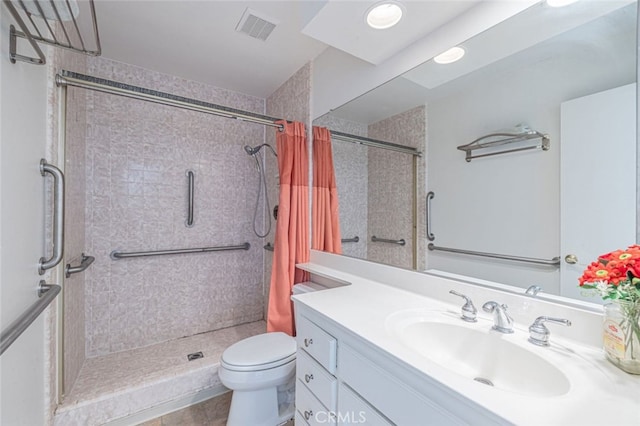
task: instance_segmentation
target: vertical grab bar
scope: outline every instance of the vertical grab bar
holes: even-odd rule
[[[43,178],[47,172],[52,175],[54,179],[54,201],[53,224],[53,252],[51,258],[47,260],[42,256],[39,261],[38,271],[41,276],[45,271],[54,267],[62,260],[64,243],[64,205],[65,189],[64,176],[60,169],[52,165],[47,163],[45,159],[41,159],[40,164],[40,171]]]
[[[188,210],[187,219],[185,225],[187,227],[193,227],[194,223],[194,182],[195,176],[193,171],[189,170],[186,172],[188,179]]]
[[[435,236],[431,231],[431,200],[435,197],[435,193],[433,191],[429,191],[427,194],[426,201],[426,230],[427,238],[430,242],[435,240]]]

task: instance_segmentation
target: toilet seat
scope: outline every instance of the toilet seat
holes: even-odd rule
[[[233,371],[257,371],[275,368],[286,364],[295,360],[296,342],[294,338],[282,332],[274,332],[253,336],[236,343],[227,348],[222,355],[221,360],[222,367]]]

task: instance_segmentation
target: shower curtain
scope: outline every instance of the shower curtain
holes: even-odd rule
[[[330,132],[327,128],[313,126],[313,187],[312,210],[312,248],[327,252],[341,254],[341,236],[339,224],[338,201]]]
[[[276,139],[280,182],[278,217],[276,225],[273,260],[267,318],[267,331],[281,331],[290,335],[294,334],[293,306],[290,299],[293,284],[307,280],[309,274],[295,268],[296,263],[304,263],[309,261],[309,215],[308,160],[306,142],[306,131],[303,123],[295,122],[277,121],[284,127],[284,131],[277,131]]]

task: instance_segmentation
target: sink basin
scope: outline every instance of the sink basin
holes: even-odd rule
[[[479,319],[479,323],[465,323],[458,317],[448,312],[440,311],[404,311],[389,316],[386,321],[387,331],[405,346],[438,365],[476,382],[502,390],[536,397],[550,397],[566,394],[570,388],[569,380],[557,367],[536,353],[551,349],[537,347],[526,342],[526,332],[518,331],[510,336],[491,330],[491,322]]]

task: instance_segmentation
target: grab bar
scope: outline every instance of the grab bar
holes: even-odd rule
[[[199,253],[220,251],[241,250],[249,250],[250,244],[247,242],[241,245],[229,246],[207,247],[200,248],[178,249],[166,250],[131,252],[120,252],[115,250],[110,253],[111,259],[116,260],[135,257],[144,257],[166,255],[192,253]]]
[[[349,238],[341,239],[341,243],[357,243],[359,242],[359,238],[360,237],[356,236],[352,238]]]
[[[274,247],[269,241],[268,243],[263,246],[263,247],[265,250],[273,252],[274,251]]]
[[[431,226],[431,200],[435,197],[435,193],[432,191],[428,191],[426,199],[426,228],[427,240],[431,241],[435,240],[435,235],[431,231],[432,227]]]
[[[496,258],[506,260],[538,264],[554,266],[560,265],[560,257],[555,257],[549,260],[543,259],[524,257],[490,253],[456,249],[436,246],[432,243],[428,243],[428,249],[431,251],[441,251],[484,257]]]
[[[68,278],[73,274],[85,271],[95,260],[95,257],[91,256],[87,256],[82,252],[82,259],[80,265],[72,267],[70,263],[66,265],[65,270],[65,277]]]
[[[194,182],[195,176],[193,171],[189,170],[186,173],[188,180],[188,211],[186,223],[185,222],[186,227],[193,227],[194,223]]]
[[[0,336],[0,355],[4,353],[11,345],[35,320],[54,299],[61,292],[61,286],[57,285],[47,285],[44,280],[40,280],[38,288],[38,295],[39,299],[34,303],[21,315],[6,328],[2,332]]]
[[[64,235],[64,195],[65,189],[64,176],[60,169],[47,163],[45,159],[41,159],[40,164],[40,171],[43,178],[47,172],[52,175],[54,179],[54,202],[53,225],[53,250],[52,257],[47,260],[42,256],[39,261],[38,271],[41,276],[45,271],[54,267],[63,259]]]
[[[372,236],[371,241],[374,242],[378,242],[396,244],[402,246],[404,246],[406,243],[405,239],[395,240],[379,238],[375,236]]]

